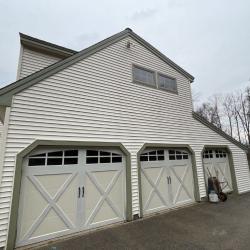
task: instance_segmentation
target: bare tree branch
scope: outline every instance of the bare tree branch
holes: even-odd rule
[[[247,87],[244,91],[240,90],[234,93],[228,94],[223,97],[219,95],[214,95],[210,97],[208,101],[203,103],[197,108],[196,112],[212,123],[219,128],[226,132],[231,136],[243,143],[250,144],[250,87]]]

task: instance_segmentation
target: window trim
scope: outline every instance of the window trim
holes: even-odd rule
[[[159,90],[162,90],[168,92],[173,93],[178,95],[178,91],[177,80],[176,78],[168,75],[169,74],[164,74],[160,72],[157,72],[157,86]],[[176,90],[171,90],[160,87],[159,82],[159,78],[160,76],[168,78],[174,80],[176,85]]]
[[[156,88],[158,88],[157,84],[157,80],[156,73],[155,71],[142,66],[140,66],[136,64],[132,64],[132,81],[135,83],[143,85],[149,87],[158,89]],[[146,82],[140,81],[135,79],[135,73],[134,69],[136,68],[153,73],[154,85],[149,84]]]

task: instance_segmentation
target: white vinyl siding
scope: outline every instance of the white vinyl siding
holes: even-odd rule
[[[24,46],[23,45],[23,49],[21,53],[19,74],[18,79],[24,78],[25,77],[33,73],[53,64],[61,59],[62,58],[58,57],[52,55],[46,54],[33,50],[30,49]]]
[[[3,129],[4,127],[2,122],[0,120],[0,146],[2,142],[3,133]]]
[[[6,128],[4,124],[0,121],[0,171],[1,171],[0,175],[0,179],[1,179],[3,166],[4,148],[5,134],[5,128]]]
[[[3,147],[2,149],[3,145],[3,141],[4,131],[4,126],[2,122],[0,120],[0,171],[2,168],[2,153]],[[1,177],[1,173],[0,175]]]
[[[16,154],[29,145],[36,139],[84,141],[107,141],[122,142],[131,153],[133,214],[139,214],[138,178],[137,167],[137,153],[144,143],[189,144],[195,153],[196,159],[198,180],[201,198],[206,195],[202,162],[201,152],[205,144],[228,145],[232,151],[239,191],[244,192],[250,190],[248,163],[244,151],[194,119],[192,115],[192,107],[190,83],[186,78],[138,43],[133,41],[134,46],[130,50],[126,49],[127,38],[107,48],[21,92],[14,97],[11,110],[2,181],[0,191],[1,196],[0,209],[0,246],[4,245],[6,238],[14,171]],[[174,77],[178,85],[178,95],[134,83],[131,69],[133,64],[139,65]]]

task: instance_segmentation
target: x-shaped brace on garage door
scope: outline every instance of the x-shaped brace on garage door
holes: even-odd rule
[[[192,198],[192,197],[189,192],[185,185],[184,186],[184,182],[186,178],[189,168],[189,166],[187,165],[183,174],[181,178],[180,178],[176,172],[173,167],[170,167],[171,171],[172,171],[179,182],[179,186],[177,190],[176,194],[173,200],[173,203],[176,204],[176,202],[179,197],[180,193],[182,189],[183,188],[186,193],[189,197],[191,200]]]
[[[148,199],[145,204],[144,209],[144,210],[148,210],[147,209],[153,197],[153,194],[156,193],[162,202],[165,206],[167,205],[165,200],[159,191],[157,187],[159,183],[163,173],[164,169],[163,167],[159,172],[159,173],[158,177],[157,177],[155,182],[152,181],[148,176],[144,170],[145,169],[141,169],[143,174],[149,183],[151,185],[152,189],[149,195]]]
[[[231,190],[233,188],[229,186],[229,183],[225,175],[226,175],[226,166],[223,166],[224,172],[219,166],[217,167],[214,166],[214,169],[220,172],[224,183],[225,183],[227,184],[223,187],[220,188],[224,189],[227,185]],[[220,182],[221,182],[221,180],[217,180]],[[222,186],[222,183],[221,184]]]
[[[99,192],[101,196],[100,200],[98,202],[94,208],[93,211],[89,217],[86,221],[85,225],[88,225],[92,223],[95,217],[101,208],[104,202],[106,201],[111,208],[118,217],[123,217],[119,210],[113,202],[109,197],[109,195],[111,191],[118,179],[123,170],[121,169],[115,174],[114,175],[110,182],[107,186],[105,190],[102,187],[99,183],[95,176],[93,176],[90,172],[86,172],[86,174],[91,181],[95,186]]]
[[[34,186],[48,203],[48,204],[40,216],[37,217],[37,218],[23,238],[24,241],[30,238],[34,232],[39,226],[46,217],[50,210],[53,208],[55,212],[65,224],[71,230],[74,226],[70,220],[64,212],[56,202],[57,202],[66,189],[77,174],[78,173],[75,173],[68,177],[66,180],[54,196],[53,199],[40,182],[33,176],[27,176],[27,178],[31,181]]]
[[[209,174],[213,172],[212,170],[214,170],[214,172],[218,171],[219,171],[219,172],[221,175],[223,179],[223,181],[225,184],[225,186],[222,186],[222,182],[221,185],[222,190],[225,189],[228,185],[229,189],[233,189],[232,188],[229,184],[229,182],[225,175],[226,175],[226,168],[228,167],[224,166],[224,170],[221,169],[221,167],[217,167],[212,163],[211,162],[210,166],[208,166],[206,170],[204,171],[206,171],[206,175],[209,176],[211,175]],[[221,182],[220,178],[218,178],[218,181]],[[210,173],[209,172],[210,170]]]

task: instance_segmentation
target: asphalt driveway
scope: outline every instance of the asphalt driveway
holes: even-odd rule
[[[102,249],[151,249],[170,249],[185,250],[218,249],[229,250],[250,249],[250,194],[245,194],[240,196],[230,196],[228,201],[224,203],[212,204],[204,202],[194,206],[184,208],[166,213],[143,219],[106,229],[89,233],[78,237],[50,244],[38,249],[43,250],[76,250],[93,249],[97,250]]]

